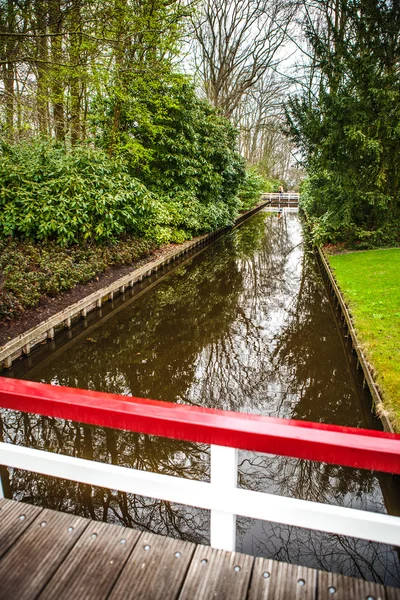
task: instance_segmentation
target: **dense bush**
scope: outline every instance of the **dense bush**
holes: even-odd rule
[[[301,190],[301,206],[308,216],[313,242],[320,246],[326,243],[342,243],[350,249],[365,249],[400,245],[400,217],[399,210],[393,210],[391,218],[376,219],[374,227],[366,225],[365,207],[361,206],[366,198],[356,190],[350,202],[346,197],[345,193],[334,195],[334,190],[328,186],[324,186],[319,176],[314,175],[304,181]],[[354,215],[354,204],[358,205],[357,211]],[[357,193],[359,197],[358,201],[355,200]]]
[[[11,241],[4,241],[0,243],[0,271],[2,275],[0,282],[0,319],[12,318],[27,308],[38,304],[42,296],[47,295],[53,296],[62,291],[68,290],[77,284],[89,281],[112,265],[128,264],[148,254],[156,246],[150,240],[127,238],[116,243],[105,245],[74,246],[67,248],[61,248],[54,242],[43,242],[39,243]]]
[[[211,231],[232,223],[232,218],[228,208],[224,203],[203,205],[195,198],[190,198],[185,194],[177,194],[174,198],[164,197],[157,202],[156,222],[152,229],[151,236],[159,244],[170,242],[181,243],[187,239],[195,235]]]
[[[159,209],[156,220],[156,237],[161,240],[181,241],[187,237],[231,224],[238,212],[239,202],[237,195],[239,187],[245,178],[244,160],[236,150],[237,132],[227,120],[219,116],[209,103],[197,98],[193,86],[185,77],[171,74],[164,80],[135,78],[132,82],[129,97],[121,107],[122,125],[115,151],[122,155],[130,166],[131,174],[143,183],[156,196]],[[107,149],[110,142],[113,108],[111,103],[104,103],[102,116],[99,123],[101,99],[98,100],[95,121],[102,135],[97,142]]]
[[[285,182],[280,181],[282,180],[275,179],[265,179],[265,187],[264,191],[274,193],[278,192],[280,186]]]
[[[256,170],[252,169],[248,169],[246,172],[245,178],[238,191],[239,203],[239,211],[245,211],[251,208],[259,201],[261,193],[271,191],[265,178],[258,174]]]
[[[0,148],[0,237],[14,236],[35,240],[53,239],[61,245],[74,244],[88,239],[98,241],[111,240],[124,233],[138,234],[154,216],[155,205],[151,195],[139,181],[128,174],[126,165],[120,160],[111,159],[103,151],[85,146],[77,147],[71,152],[51,141],[40,139],[35,141],[11,146],[3,144]]]
[[[75,244],[86,240],[100,242],[117,239],[123,233],[150,238],[159,243],[172,241],[179,242],[198,234],[231,224],[241,206],[237,194],[245,178],[244,161],[236,150],[237,131],[206,102],[197,98],[193,86],[184,77],[171,75],[165,80],[133,80],[130,92],[122,105],[120,130],[111,148],[112,104],[98,102],[92,125],[102,133],[93,139],[97,147],[75,146],[72,150],[43,138],[27,143],[0,146],[0,239],[9,236],[35,240],[54,240],[61,245]],[[251,202],[251,184],[246,193],[245,203]],[[259,192],[251,179],[256,197]]]

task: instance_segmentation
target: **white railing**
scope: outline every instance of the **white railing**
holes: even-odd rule
[[[387,515],[274,495],[237,488],[237,449],[211,445],[211,482],[204,482],[126,468],[0,442],[0,464],[45,475],[153,498],[209,510],[211,511],[210,542],[212,547],[234,551],[236,543],[236,516],[258,519],[399,546],[400,542],[400,518]]]
[[[237,446],[245,449],[318,460],[325,456],[331,463],[400,472],[400,436],[376,432],[233,413],[111,395],[20,381],[23,392],[17,394],[4,378],[0,378],[0,406],[77,420],[86,423],[110,426],[128,430],[205,443],[219,439],[224,446],[211,443],[211,482],[198,481],[122,467],[0,442],[0,464],[68,480],[210,510],[211,514],[211,546],[235,551],[236,515],[400,546],[400,517],[386,515],[237,488]]]
[[[300,194],[294,193],[284,192],[286,193],[262,193],[261,196],[263,200],[278,202],[283,203],[290,206],[298,206],[300,198]]]

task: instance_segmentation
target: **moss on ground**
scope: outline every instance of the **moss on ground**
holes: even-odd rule
[[[385,409],[396,430],[400,433],[400,248],[353,252],[329,256],[329,260],[345,299],[350,309],[359,340],[371,365],[375,371],[376,379],[381,391]]]

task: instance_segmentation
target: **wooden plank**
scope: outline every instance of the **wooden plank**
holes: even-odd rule
[[[4,555],[28,527],[37,516],[42,512],[42,508],[23,503],[1,498],[0,503],[0,558]]]
[[[195,544],[153,534],[143,533],[127,562],[109,598],[113,600],[127,600],[131,599],[140,600],[172,600],[177,599],[195,549]]]
[[[389,587],[385,588],[386,595],[386,599],[389,600],[400,600],[400,589],[398,588]]]
[[[313,569],[262,558],[256,558],[254,565],[248,600],[313,600],[317,598],[317,571]]]
[[[38,597],[42,600],[81,598],[87,600],[100,600],[107,598],[118,600],[133,598],[140,600],[185,600],[215,597],[221,599],[280,600],[351,600],[360,598],[367,600],[400,600],[400,590],[361,580],[265,559],[198,546],[184,542],[103,523],[90,522],[84,519],[1,498],[0,503],[0,556],[5,556],[0,562],[0,598],[24,600]],[[251,574],[251,586],[247,594]]]
[[[383,585],[378,584],[351,577],[346,577],[342,575],[320,571],[318,573],[318,600],[353,600],[357,599],[368,600],[385,600],[385,590]]]
[[[91,522],[71,551],[45,588],[40,596],[40,600],[69,600],[73,598],[81,598],[87,600],[99,600],[107,597],[138,540],[140,535],[139,531],[105,523]]]
[[[250,556],[234,552],[230,552],[198,545],[187,575],[179,600],[207,600],[214,597],[220,600],[242,600],[246,599],[254,558]]]
[[[40,514],[7,553],[0,562],[0,598],[8,599],[29,600],[36,598],[88,525],[89,520],[45,509]]]

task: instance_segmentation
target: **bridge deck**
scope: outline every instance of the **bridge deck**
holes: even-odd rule
[[[98,600],[103,599],[167,600],[236,599],[261,600],[369,599],[394,600],[400,598],[400,590],[360,580],[237,553],[233,553],[122,527],[99,522],[26,504],[3,499],[0,503],[0,596],[1,600],[56,599]]]

